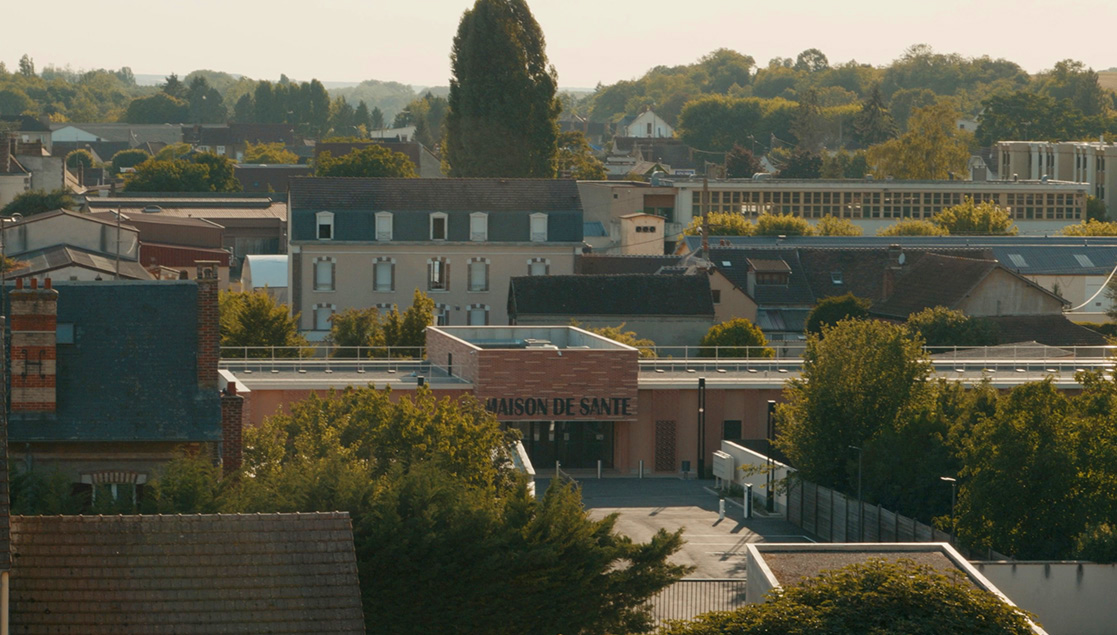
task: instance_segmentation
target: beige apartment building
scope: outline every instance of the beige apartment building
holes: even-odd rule
[[[968,197],[976,201],[990,201],[1009,210],[1021,232],[1039,234],[1053,232],[1068,224],[1074,224],[1085,218],[1086,197],[1091,190],[1088,184],[1047,180],[1021,181],[915,181],[856,179],[831,180],[821,179],[781,179],[759,180],[745,179],[711,180],[704,186],[702,179],[667,179],[664,183],[676,187],[675,220],[685,226],[703,210],[704,201],[709,211],[742,213],[751,218],[767,213],[781,213],[816,220],[828,215],[850,219],[868,234],[901,219],[929,219],[943,209],[960,203]]]
[[[496,325],[508,323],[507,300],[511,277],[574,273],[574,256],[582,249],[582,207],[574,180],[519,179],[425,179],[295,178],[290,187],[289,287],[292,310],[300,314],[300,327],[312,339],[323,339],[329,331],[332,314],[351,308],[407,308],[417,288],[435,299],[437,325]]]
[[[997,144],[999,178],[1003,180],[1030,179],[1035,180],[1044,178],[1085,183],[1089,184],[1089,194],[1104,201],[1109,219],[1117,219],[1117,169],[1107,170],[1107,163],[1117,162],[1117,145],[1100,142],[1070,142],[1002,141]]]

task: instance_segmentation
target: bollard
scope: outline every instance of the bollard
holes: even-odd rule
[[[745,509],[745,519],[752,519],[752,493],[753,485],[750,483],[746,484],[744,505]]]
[[[598,458],[597,463],[597,479],[601,480],[602,476],[602,460]]]
[[[719,521],[724,520],[725,514],[726,503],[724,498],[719,499]]]
[[[639,477],[641,480],[644,476],[644,461],[641,459],[639,462]]]
[[[555,462],[555,478],[556,480],[560,479],[561,472],[560,469],[560,463],[557,459]]]

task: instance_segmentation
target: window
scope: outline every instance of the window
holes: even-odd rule
[[[332,240],[334,236],[334,214],[330,212],[319,212],[316,214],[317,228],[317,239],[322,240]]]
[[[650,137],[651,135],[652,137],[652,130],[653,124],[651,123],[647,123],[646,126],[646,135]]]
[[[716,304],[720,303],[721,299],[721,294],[720,290],[711,290],[712,303]]]
[[[483,242],[488,240],[488,214],[480,212],[470,213],[470,240],[473,241]]]
[[[447,239],[447,215],[444,213],[433,213],[430,217],[430,240],[442,241]]]
[[[536,213],[530,215],[530,240],[533,242],[546,242],[548,238],[547,225],[547,214]]]
[[[446,304],[436,304],[435,309],[435,318],[436,326],[448,326],[450,323],[450,306]]]
[[[385,257],[378,257],[374,264],[374,291],[394,291],[394,259]]]
[[[549,260],[544,258],[533,258],[528,260],[528,275],[533,276],[549,275]]]
[[[316,258],[314,265],[314,291],[334,291],[335,287],[335,264],[332,258]]]
[[[473,304],[469,306],[467,318],[468,320],[468,325],[474,326],[481,325],[488,325],[489,309],[489,305]]]
[[[74,323],[56,323],[56,344],[74,344]]]
[[[450,264],[448,259],[444,258],[428,259],[428,291],[449,291],[449,274]]]
[[[391,241],[393,238],[393,214],[390,212],[378,212],[375,217],[376,219],[376,241]]]
[[[469,283],[468,290],[471,292],[484,292],[489,290],[489,260],[485,258],[471,258],[468,265],[469,273]]]
[[[738,420],[723,420],[723,434],[722,438],[726,440],[742,440],[742,421]]]
[[[216,154],[223,156],[226,154],[226,147],[223,145],[219,145],[217,146],[216,147]]]
[[[314,330],[321,331],[329,331],[331,328],[331,318],[334,312],[335,306],[331,304],[316,304],[314,307]]]

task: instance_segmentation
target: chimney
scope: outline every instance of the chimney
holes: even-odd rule
[[[198,387],[200,391],[218,391],[219,330],[218,301],[218,263],[214,261],[197,261],[196,280],[198,289],[197,302],[197,351],[196,355]]]
[[[228,474],[239,470],[242,464],[242,445],[244,397],[238,394],[235,380],[230,380],[221,394],[221,412],[222,434],[221,457],[223,473]]]
[[[0,576],[7,577],[10,571],[11,559],[10,526],[10,497],[8,467],[8,427],[6,417],[0,412]],[[5,354],[3,338],[0,336],[0,359],[4,359]],[[4,397],[2,390],[6,383],[0,377],[0,404]],[[0,315],[0,334],[5,331],[5,318]],[[7,588],[7,584],[0,584],[0,593]],[[8,598],[4,596],[0,601],[7,605]],[[0,626],[7,631],[7,624]]]
[[[6,134],[0,134],[0,173],[8,173],[11,169],[11,138]]]
[[[38,288],[37,279],[32,278],[30,288],[24,288],[21,280],[17,280],[16,288],[10,292],[11,342],[10,410],[14,413],[27,412],[53,413],[56,409],[56,348],[57,302],[58,292],[53,289],[50,278],[46,279],[43,289]]]

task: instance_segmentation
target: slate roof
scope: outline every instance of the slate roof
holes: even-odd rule
[[[1033,341],[1050,346],[1058,347],[1073,346],[1104,346],[1109,343],[1104,336],[1095,331],[1072,322],[1060,314],[1042,315],[1002,316],[986,318],[997,326],[1000,341],[1007,344]]]
[[[134,146],[147,142],[160,141],[166,143],[182,143],[182,126],[178,124],[151,124],[58,122],[49,124],[52,131],[56,131],[70,127],[78,129],[106,141],[120,141],[127,142]]]
[[[287,192],[291,178],[299,176],[309,176],[313,169],[308,165],[295,165],[285,164],[281,165],[265,164],[239,164],[234,167],[234,175],[246,192],[266,192],[270,190],[276,192]]]
[[[437,178],[383,178],[301,177],[290,180],[290,200],[292,209],[329,210],[344,209],[398,211],[482,211],[487,212],[520,211],[542,212],[553,211],[581,211],[582,207],[576,181],[563,179]]]
[[[790,271],[787,285],[756,284],[754,300],[760,305],[784,305],[813,306],[815,297],[808,282],[798,252],[793,250],[782,251],[712,247],[710,260],[717,269],[738,288],[747,293],[748,287],[748,259],[766,260],[779,259],[786,263]]]
[[[55,281],[54,288],[58,290],[58,322],[73,324],[74,343],[57,345],[57,411],[53,413],[11,413],[9,435],[11,442],[36,441],[135,442],[152,441],[186,442],[215,441],[221,438],[219,394],[215,391],[199,390],[197,375],[197,283],[193,281],[104,281],[92,282]]]
[[[513,277],[509,285],[509,316],[547,315],[572,316],[608,315],[613,316],[712,316],[714,312],[708,275],[695,275],[628,274],[624,275],[561,275]]]
[[[594,237],[607,237],[608,235],[603,223],[598,221],[583,222],[583,234],[585,238]]]
[[[365,633],[351,523],[347,512],[267,514],[91,516],[15,516],[11,517],[13,560],[11,579],[11,627],[13,633],[153,634],[168,633]]]
[[[1024,275],[1094,275],[1107,276],[1117,265],[1117,244],[1109,245],[1082,244],[1063,246],[1056,249],[1049,247],[1027,245],[1019,246],[996,246],[991,249],[994,258],[1007,268]]]
[[[967,297],[980,282],[999,266],[996,261],[961,258],[934,254],[927,254],[912,265],[897,283],[894,293],[884,301],[871,307],[874,314],[905,319],[910,315],[925,308],[939,306],[955,308]]]
[[[44,275],[61,268],[74,266],[98,272],[109,277],[115,276],[117,262],[112,256],[83,249],[68,245],[56,245],[46,248],[22,253],[14,258],[24,265],[7,273],[5,278],[10,279],[23,277]],[[133,280],[151,280],[152,276],[136,261],[121,259],[119,265],[122,278]]]
[[[871,248],[797,248],[803,265],[803,271],[814,295],[818,299],[851,293],[858,297],[869,299],[875,304],[884,300],[884,275],[891,258],[888,247]],[[894,280],[894,290],[901,285],[900,280],[928,253],[933,253],[979,259],[990,259],[991,253],[987,248],[914,248],[904,247],[902,251],[906,263],[897,270]]]
[[[634,255],[606,255],[587,254],[575,256],[574,270],[576,274],[651,274],[659,272],[662,268],[674,266],[680,264],[680,258],[676,256]]]

